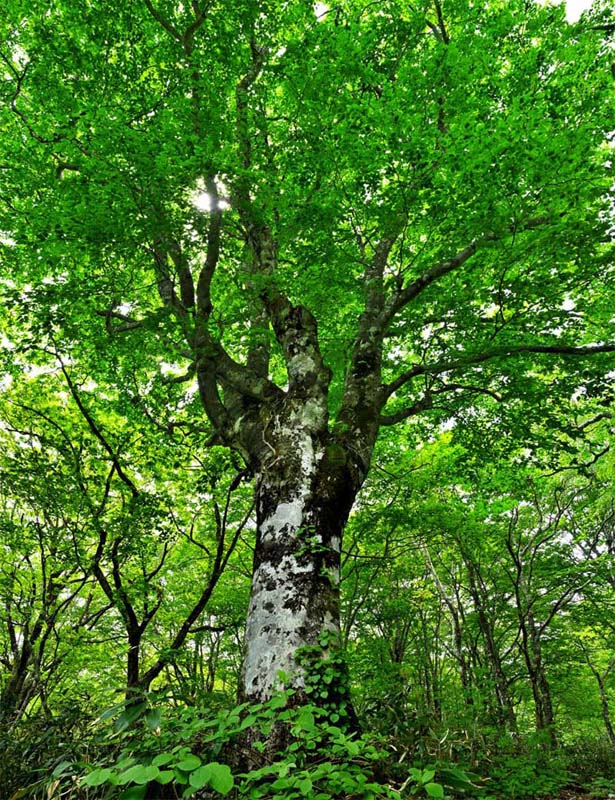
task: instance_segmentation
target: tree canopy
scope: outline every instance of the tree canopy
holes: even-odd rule
[[[184,702],[234,686],[245,702],[275,703],[280,688],[292,693],[291,708],[314,702],[350,731],[371,716],[369,698],[351,689],[354,669],[383,701],[382,684],[369,671],[376,652],[392,684],[388,702],[444,726],[448,714],[469,721],[473,704],[514,736],[527,727],[531,707],[536,730],[555,748],[559,743],[552,685],[557,646],[583,668],[611,743],[607,651],[613,632],[599,620],[600,591],[610,595],[611,499],[601,465],[608,459],[613,388],[613,10],[600,1],[574,25],[566,22],[563,7],[520,0],[475,4],[452,0],[335,3],[144,0],[113,8],[99,0],[11,0],[1,22],[0,273],[2,343],[3,535],[11,558],[2,567],[4,717],[12,726],[35,706],[54,716],[48,694],[65,672],[96,672],[71,663],[71,650],[105,664],[104,641],[124,650],[96,691],[122,686],[129,728],[149,690],[165,687]],[[303,716],[268,730],[266,757],[283,747]],[[454,711],[449,699],[459,685],[463,702]],[[482,679],[494,690],[489,702],[477,687]]]

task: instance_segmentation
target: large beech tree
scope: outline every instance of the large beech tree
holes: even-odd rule
[[[246,634],[242,695],[258,701],[270,696],[281,671],[288,686],[303,687],[296,651],[306,646],[334,648],[339,637],[339,566],[343,527],[370,467],[379,430],[425,413],[436,423],[484,395],[505,423],[526,415],[526,432],[577,391],[595,392],[612,365],[611,221],[613,86],[607,42],[612,27],[606,10],[568,26],[561,7],[544,7],[525,0],[473,4],[456,0],[313,3],[275,0],[139,0],[111,5],[100,0],[8,0],[3,18],[0,128],[2,132],[0,221],[5,324],[8,332],[8,368],[19,368],[22,350],[36,351],[41,364],[60,353],[75,382],[94,380],[100,391],[139,408],[173,431],[177,414],[195,413],[194,379],[209,441],[239,452],[255,478],[257,521],[253,579]]]

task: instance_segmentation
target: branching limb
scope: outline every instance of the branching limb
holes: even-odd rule
[[[159,295],[164,305],[169,307],[177,316],[181,321],[186,322],[187,316],[187,309],[176,293],[174,280],[169,273],[169,268],[170,246],[163,236],[160,235],[155,238],[152,250],[154,259],[155,268],[157,279],[157,286]],[[176,252],[181,253],[179,245],[175,242],[176,258],[180,259]],[[187,295],[189,302],[192,299]]]
[[[172,238],[168,244],[168,252],[176,269],[179,283],[181,304],[184,309],[191,309],[195,304],[195,289],[191,269],[185,254],[181,246],[177,240]]]
[[[268,376],[271,354],[271,350],[269,334],[270,330],[269,323],[270,323],[268,311],[263,305],[260,309],[255,312],[251,322],[251,334],[253,337],[247,357],[247,362],[256,375],[263,378]]]
[[[439,278],[455,270],[467,262],[476,252],[478,248],[478,241],[473,241],[469,245],[452,257],[433,266],[414,281],[402,289],[389,303],[384,318],[386,327],[395,314],[414,299]]]
[[[406,306],[430,286],[444,276],[460,268],[482,247],[489,244],[506,238],[520,231],[530,230],[548,224],[549,218],[541,215],[520,225],[513,226],[500,234],[487,234],[473,241],[450,258],[436,264],[427,270],[419,277],[409,284],[402,288],[391,297],[383,313],[380,323],[384,332],[398,312]]]
[[[582,474],[593,467],[603,456],[610,452],[610,445],[608,443],[596,452],[592,452],[592,456],[588,460],[578,463],[579,462],[574,462],[568,465],[560,467],[548,473],[544,473],[543,477],[547,478],[567,471],[571,471]]]
[[[252,504],[235,531],[231,540],[225,550],[225,531],[218,532],[216,554],[207,583],[200,596],[179,628],[166,652],[174,652],[182,646],[188,636],[195,631],[192,628],[206,607],[217,584],[226,567],[239,539],[240,535],[253,513],[253,506]],[[143,687],[148,687],[164,668],[167,660],[161,656],[141,677],[140,682]],[[232,483],[229,493],[235,490],[246,476],[246,471],[238,474]]]
[[[251,152],[251,141],[248,116],[248,94],[251,87],[259,75],[264,65],[267,53],[266,49],[262,48],[257,45],[253,36],[250,43],[251,51],[251,61],[249,69],[238,83],[236,89],[236,124],[238,140],[244,170],[248,170],[252,163]],[[239,184],[240,200],[244,202],[248,200],[247,192],[249,188],[243,179]]]
[[[438,28],[443,42],[448,45],[450,43],[450,39],[444,22],[443,14],[441,5],[440,0],[434,0],[438,22]]]
[[[273,278],[277,268],[278,246],[270,226],[256,213],[251,200],[249,172],[252,166],[252,142],[249,113],[249,97],[251,88],[261,72],[267,56],[267,48],[260,47],[253,36],[250,43],[251,60],[247,71],[238,83],[236,89],[236,133],[243,171],[232,188],[233,204],[239,213],[245,241],[252,255],[252,271],[259,296],[254,301],[252,323],[262,329],[264,335],[258,336],[251,353],[257,374],[262,381],[268,372],[269,352],[266,331],[269,321],[284,354],[289,380],[289,392],[308,392],[322,396],[326,394],[331,376],[330,371],[324,366],[319,345],[316,320],[307,308],[293,305],[285,294],[276,286]],[[297,358],[297,345],[300,341],[305,359]]]
[[[54,155],[54,160],[55,158],[57,164],[56,169],[56,176],[59,181],[63,178],[63,173],[66,171],[80,172],[81,168],[78,164],[67,162],[58,157],[59,156]]]
[[[292,305],[288,297],[279,290],[272,279],[277,267],[278,247],[270,227],[255,214],[250,198],[250,182],[246,176],[252,164],[252,156],[248,100],[250,88],[262,70],[267,54],[265,49],[258,46],[253,38],[251,42],[251,65],[236,87],[236,128],[244,175],[238,179],[233,189],[233,202],[238,211],[243,228],[246,243],[252,255],[254,275],[268,277],[264,286],[259,286],[261,309],[255,300],[254,321],[266,328],[267,319],[271,321],[274,332],[284,354],[289,378],[289,391],[304,390],[307,385],[304,365],[300,367],[296,358],[296,343],[301,340],[301,347],[307,357],[303,362],[311,361],[314,380],[309,380],[310,387],[317,393],[326,393],[330,378],[330,372],[323,364],[319,346],[316,321],[312,314],[304,307]],[[262,340],[255,348],[256,367],[262,381],[268,370],[269,352],[267,342]]]
[[[198,277],[196,295],[196,301],[198,325],[197,335],[205,330],[213,308],[211,298],[211,283],[220,258],[222,219],[222,211],[217,186],[213,174],[206,177],[205,186],[211,202],[210,217],[210,223],[207,236],[207,246],[205,263]]]
[[[108,333],[112,335],[118,333],[137,329],[143,327],[143,320],[137,320],[129,316],[113,310],[112,305],[107,311],[95,311],[96,315],[105,318],[105,328]],[[122,324],[114,325],[110,324],[112,319],[120,320]]]
[[[169,21],[155,8],[150,0],[144,0],[146,6],[152,17],[177,41],[183,46],[183,37]]]
[[[202,26],[206,20],[209,9],[212,3],[211,2],[207,3],[202,7],[201,8],[195,0],[191,3],[194,15],[194,21],[185,29],[182,39],[184,48],[187,54],[191,54],[194,46],[194,37],[196,33]]]
[[[407,224],[407,214],[400,214],[394,221],[385,236],[376,245],[373,256],[366,269],[364,277],[365,293],[365,310],[362,319],[362,329],[359,334],[364,337],[370,331],[366,330],[372,328],[374,333],[380,338],[382,334],[381,317],[385,310],[384,275],[391,251]]]
[[[195,376],[196,372],[196,365],[192,362],[188,367],[187,371],[184,374],[176,376],[163,376],[161,380],[162,383],[170,385],[171,384],[176,384],[188,382],[192,380]]]
[[[433,396],[431,393],[427,393],[423,398],[412,405],[394,414],[386,415],[380,415],[378,423],[382,426],[388,426],[396,424],[419,414],[434,407]]]
[[[602,420],[612,418],[612,414],[607,412],[603,412],[596,415],[592,418],[579,425],[578,428],[579,431],[583,431],[589,427],[590,427]]]
[[[21,93],[23,83],[27,75],[31,62],[27,63],[21,72],[16,69],[13,61],[0,50],[0,58],[7,67],[15,79],[15,89],[9,103],[11,111],[19,118],[32,138],[42,144],[58,144],[64,137],[59,135],[49,138],[44,137],[37,133],[30,123],[27,117],[17,106],[17,101]]]
[[[418,364],[400,375],[394,381],[382,387],[384,393],[387,398],[414,378],[421,375],[437,375],[455,371],[491,360],[499,358],[506,358],[527,353],[548,354],[577,357],[588,357],[600,353],[615,352],[615,344],[609,344],[591,345],[578,347],[566,345],[531,345],[527,344],[496,348],[471,355],[464,358],[438,362],[431,364]]]
[[[423,398],[412,405],[394,414],[380,416],[380,424],[386,426],[392,425],[419,414],[424,411],[435,407],[434,402],[435,398],[439,397],[446,394],[457,392],[466,392],[488,396],[501,403],[502,398],[498,393],[489,389],[472,385],[454,383],[452,384],[446,384],[436,389],[431,388],[427,389]]]
[[[147,584],[148,583],[153,580],[163,567],[167,557],[169,548],[169,543],[165,540],[163,547],[162,553],[158,563],[151,571],[146,573],[144,577]]]
[[[111,571],[114,589],[113,593],[114,601],[119,612],[125,622],[127,629],[135,630],[139,630],[140,626],[135,609],[129,597],[124,584],[121,571],[119,548],[122,540],[119,538],[113,542],[110,553],[112,566]]]
[[[139,491],[133,482],[123,469],[120,462],[117,454],[111,446],[92,416],[84,404],[76,387],[67,369],[62,361],[58,359],[67,384],[72,397],[80,412],[87,423],[89,428],[108,454],[118,476],[125,484],[129,489],[133,498],[139,497]]]
[[[188,56],[191,54],[194,46],[194,37],[196,33],[202,26],[206,19],[211,3],[207,3],[201,8],[198,3],[193,1],[191,5],[194,15],[194,20],[181,34],[177,29],[168,19],[155,8],[151,0],[144,0],[146,6],[151,15],[170,35],[174,39],[179,43]]]

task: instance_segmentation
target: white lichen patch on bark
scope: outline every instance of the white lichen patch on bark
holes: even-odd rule
[[[314,482],[323,453],[317,437],[326,421],[326,408],[318,401],[309,398],[298,403],[282,417],[273,419],[270,426],[270,439],[284,456],[286,470],[281,474],[275,470],[277,454],[263,471],[260,481],[260,499],[267,504],[267,513],[260,522],[259,529],[263,558],[254,570],[246,630],[246,645],[243,668],[244,688],[247,696],[255,700],[265,700],[276,689],[276,677],[280,671],[290,677],[291,685],[297,688],[303,687],[303,680],[296,663],[297,650],[316,637],[324,629],[337,630],[337,623],[332,614],[315,608],[305,587],[313,582],[309,575],[317,569],[309,551],[324,540],[313,517]],[[336,586],[340,576],[331,574],[331,585]],[[276,497],[280,498],[279,502],[272,504]]]
[[[315,399],[307,399],[297,411],[294,416],[298,418],[297,422],[308,428],[316,429],[317,430],[324,426],[326,418],[326,409],[321,402]]]
[[[262,527],[262,535],[264,541],[274,541],[278,539],[280,535],[289,530],[298,530],[301,526],[303,518],[303,503],[300,497],[295,499],[287,503],[280,503],[272,515],[263,522]]]
[[[311,565],[301,566],[293,556],[285,556],[277,568],[265,563],[260,565],[253,576],[252,594],[246,631],[247,648],[244,663],[244,679],[246,690],[264,699],[269,696],[275,685],[271,686],[271,679],[281,671],[288,675],[295,673],[295,653],[304,642],[306,625],[308,621],[308,610],[305,606],[296,608],[297,594],[295,579],[297,575],[311,571]],[[300,676],[295,676],[293,682],[294,686],[304,686]]]
[[[310,355],[304,352],[300,351],[290,358],[287,363],[287,371],[290,379],[293,379],[314,372],[317,367],[316,363]]]
[[[278,673],[288,677],[287,686],[300,689],[304,686],[303,669],[297,662],[297,651],[306,646],[319,646],[324,630],[339,636],[339,557],[341,542],[336,511],[328,495],[330,463],[325,458],[328,439],[326,398],[309,378],[316,364],[304,351],[287,362],[291,388],[294,383],[301,388],[301,396],[291,394],[267,421],[262,437],[267,450],[257,481],[258,533],[252,587],[247,619],[243,668],[243,687],[245,698],[258,702],[268,699],[279,685]],[[294,377],[304,378],[304,382],[295,382]]]

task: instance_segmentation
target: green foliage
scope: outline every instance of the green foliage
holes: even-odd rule
[[[576,786],[586,787],[598,796],[603,796],[602,792],[607,788],[607,795],[613,792],[613,787],[615,783],[615,750],[611,742],[605,736],[599,737],[588,735],[564,747],[564,754],[570,765],[570,775]]]
[[[567,777],[601,791],[615,770],[604,744],[587,737],[604,728],[615,699],[612,620],[615,603],[613,507],[613,153],[612,8],[600,1],[579,23],[567,24],[562,6],[519,0],[486,3],[341,0],[317,15],[311,2],[147,2],[110,5],[102,0],[9,0],[0,21],[0,392],[0,786],[11,794],[27,783],[66,795],[142,797],[155,783],[176,794],[306,798],[421,796],[476,790],[450,764],[461,763],[491,779],[489,789],[510,799],[555,792]],[[323,359],[324,425],[312,439],[338,477],[375,465],[351,517],[343,553],[343,649],[335,636],[297,651],[310,705],[295,709],[278,697],[263,707],[227,710],[238,683],[252,560],[252,476],[269,480],[279,465],[273,417],[288,396],[288,380],[304,353],[313,318]],[[268,763],[251,769],[230,756],[243,736]],[[131,699],[108,714],[113,731],[85,727],[120,691]],[[325,559],[328,549],[308,525],[299,557]],[[340,411],[354,379],[364,380],[362,401],[345,416]],[[351,733],[350,689],[365,728],[383,739]],[[391,786],[378,775],[383,754],[395,752]],[[281,730],[289,739],[277,754],[266,750]],[[292,342],[288,318],[309,321]],[[312,374],[295,401],[313,388]],[[368,342],[376,352],[355,357]]]
[[[245,704],[218,712],[172,707],[165,703],[157,705],[162,727],[154,731],[140,724],[151,714],[152,707],[142,708],[140,716],[133,716],[133,725],[126,729],[119,722],[125,713],[120,707],[110,709],[98,723],[98,756],[92,752],[87,761],[61,762],[49,777],[22,795],[35,797],[42,784],[61,794],[77,785],[85,798],[140,797],[160,786],[171,797],[200,796],[198,791],[208,788],[223,796],[231,793],[234,798],[281,800],[304,797],[308,800],[329,800],[349,796],[364,800],[412,798],[444,798],[450,791],[457,794],[475,791],[479,787],[462,771],[447,764],[421,768],[395,766],[381,739],[355,732],[331,722],[330,715],[319,705],[293,705],[293,692],[287,691],[276,695],[264,705]],[[280,748],[271,753],[269,741],[273,730],[279,737]],[[268,755],[256,766],[258,754],[266,751]],[[112,717],[115,721],[111,730],[104,727]]]
[[[549,751],[547,737],[534,734],[518,746],[506,742],[488,769],[489,779],[487,783],[487,791],[497,796],[503,796],[512,800],[523,800],[531,798],[557,795],[561,789],[569,784],[571,779],[570,769],[573,765],[569,763],[564,754]]]
[[[47,798],[47,788],[61,778],[65,786],[72,786],[71,776],[74,772],[74,765],[84,753],[84,742],[89,748],[95,744],[91,741],[91,722],[85,706],[76,707],[66,704],[56,718],[51,720],[40,710],[10,730],[7,725],[0,726],[0,784],[2,800],[11,798],[18,792],[17,797]]]
[[[139,787],[162,785],[172,797],[189,797],[208,787],[218,794],[255,800],[259,798],[325,800],[346,796],[372,800],[417,794],[435,798],[444,798],[444,789],[435,779],[435,769],[422,771],[411,768],[400,791],[375,776],[382,773],[388,757],[381,744],[370,737],[353,733],[333,723],[320,705],[293,706],[291,691],[274,696],[268,703],[257,706],[242,705],[215,715],[193,709],[175,710],[167,706],[160,708],[161,727],[154,732],[140,726],[126,729],[116,723],[112,732],[104,735],[117,754],[114,761],[108,754],[99,764],[89,763],[79,782],[80,787],[99,790],[99,797],[137,797]],[[214,760],[222,756],[237,764],[244,758],[253,761],[256,753],[267,748],[267,739],[274,729],[283,733],[286,742],[278,752],[270,755],[263,766],[245,770]],[[74,774],[87,766],[77,761],[69,771],[65,764],[50,779],[72,782]],[[144,708],[140,719],[147,718]],[[254,748],[252,755],[244,749]]]

